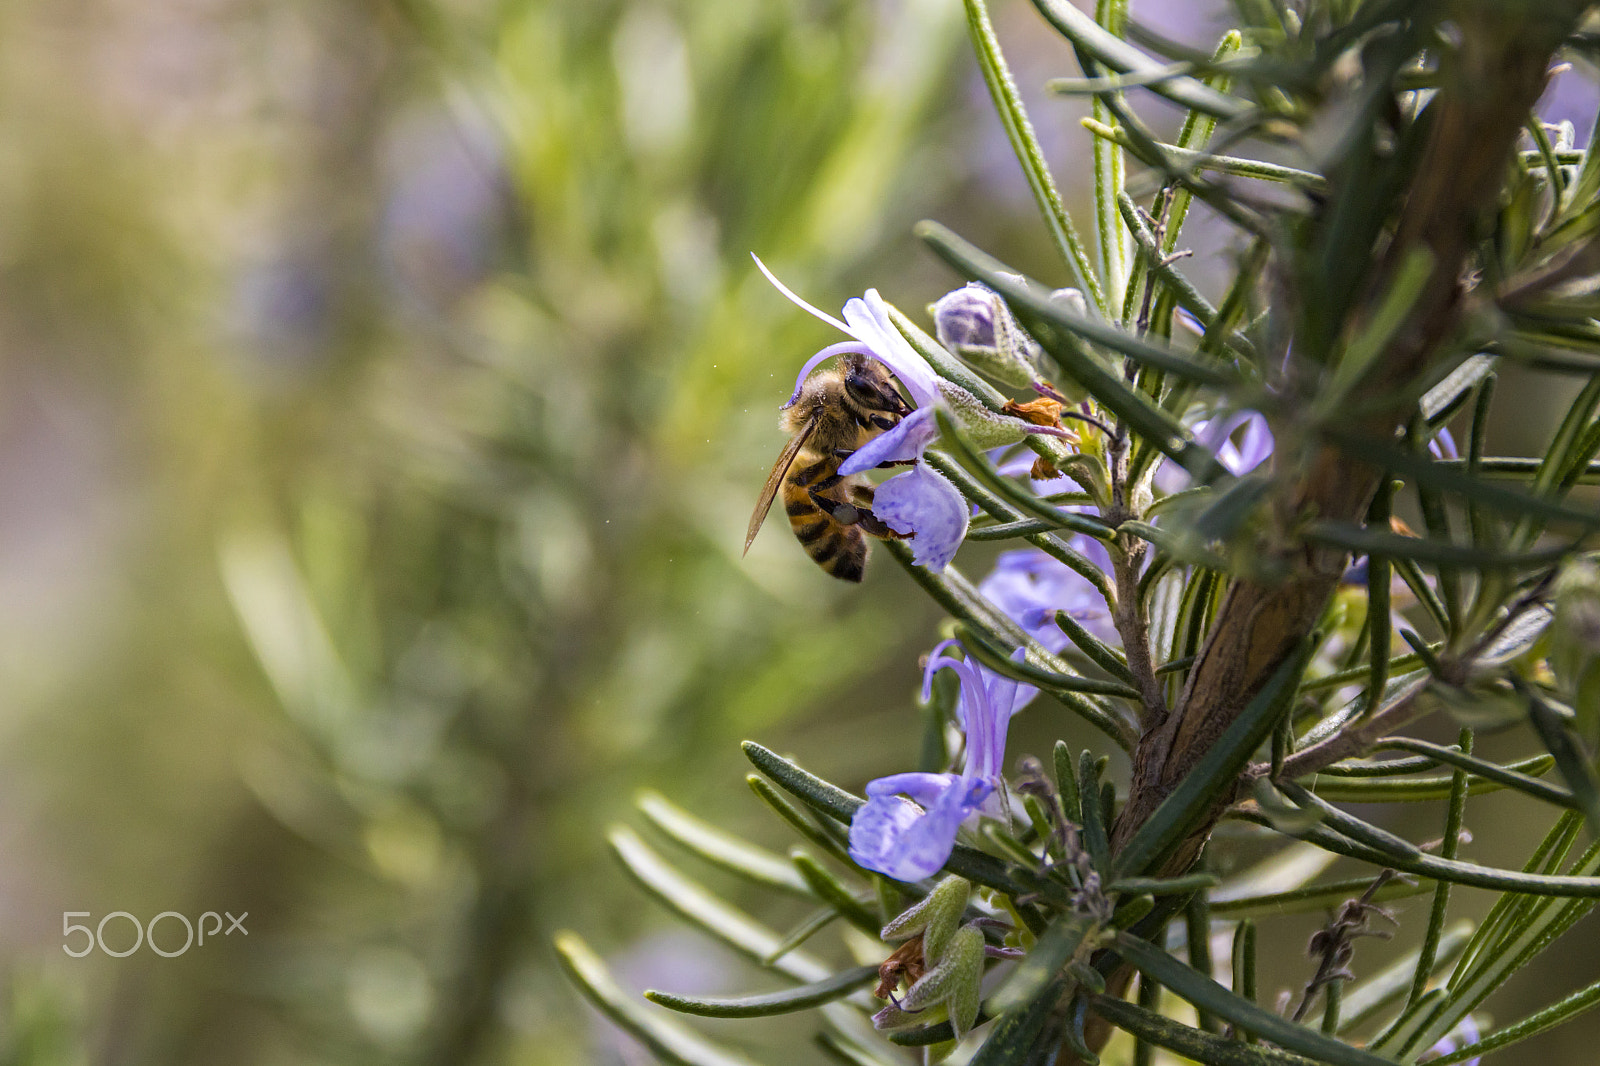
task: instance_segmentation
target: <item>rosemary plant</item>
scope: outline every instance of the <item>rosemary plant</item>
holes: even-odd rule
[[[1094,216],[1068,218],[982,0],[964,0],[985,81],[1072,288],[1051,290],[933,221],[917,232],[966,284],[933,306],[930,332],[871,290],[836,318],[782,292],[848,335],[801,370],[838,355],[879,361],[909,400],[833,463],[844,480],[893,464],[861,523],[953,619],[926,661],[920,700],[935,755],[920,768],[888,767],[857,796],[751,741],[752,789],[805,843],[787,859],[725,833],[653,795],[639,805],[653,832],[768,892],[807,899],[815,913],[788,932],[773,931],[716,898],[629,827],[611,831],[616,855],[642,886],[689,922],[774,971],[785,987],[732,1000],[621,992],[576,933],[557,939],[567,970],[593,1001],[667,1062],[746,1062],[660,1010],[733,1019],[821,1009],[817,1041],[838,1062],[873,1064],[955,1055],[977,1064],[1192,1061],[1219,1064],[1474,1062],[1600,1003],[1600,986],[1552,990],[1545,1009],[1490,1026],[1481,1005],[1600,900],[1600,831],[1600,569],[1584,556],[1600,518],[1581,486],[1600,475],[1599,156],[1533,110],[1558,63],[1594,59],[1585,3],[1499,0],[1244,0],[1214,51],[1192,52],[1131,18],[1126,0],[1099,0],[1093,18],[1063,0],[1033,0],[1081,71],[1050,89],[1092,96]],[[1579,383],[1540,455],[1492,454],[1496,379],[1510,369]],[[1542,809],[1520,869],[1472,862],[1470,797],[1509,789]],[[1274,1003],[1256,977],[1262,935],[1280,915],[1321,910],[1302,984]],[[1218,303],[1185,277],[1185,224],[1197,202],[1232,230],[1237,266]],[[1097,729],[1102,750],[1006,752],[1009,720],[1052,704]],[[1437,840],[1420,844],[1344,807],[1403,801],[1437,806]],[[1389,933],[1405,895],[1416,950],[1383,970],[1362,966],[1360,938]],[[961,568],[966,540],[1006,542],[992,573],[974,582]],[[856,511],[814,491],[789,510],[846,529]],[[1163,139],[1139,112],[1155,96],[1188,112],[1173,140]],[[1473,926],[1452,913],[1456,885],[1494,892],[1495,905]],[[1473,746],[1487,732],[1526,757],[1496,762]],[[1344,859],[1351,873],[1329,881],[1307,851]],[[1414,735],[1423,721],[1460,739],[1443,745]],[[1114,780],[1106,756],[1121,749],[1131,769]],[[839,949],[814,947],[827,928],[844,930]],[[1231,937],[1231,958],[1212,958],[1219,933]],[[1229,849],[1267,857],[1240,870]]]

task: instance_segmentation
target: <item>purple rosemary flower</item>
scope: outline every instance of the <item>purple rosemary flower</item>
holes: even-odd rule
[[[1194,424],[1193,432],[1197,441],[1215,454],[1222,466],[1237,477],[1251,472],[1271,455],[1275,446],[1275,441],[1264,417],[1257,412],[1245,411],[1222,417],[1207,418]],[[1174,463],[1167,459],[1154,476],[1157,487],[1169,493],[1178,491],[1189,486],[1190,476]],[[1243,431],[1235,443],[1234,436],[1242,427]]]
[[[956,640],[936,645],[924,673],[924,700],[930,697],[933,676],[941,669],[952,669],[961,681],[957,718],[967,741],[962,774],[909,772],[876,779],[867,785],[868,802],[855,813],[849,833],[849,851],[853,860],[863,867],[902,881],[916,881],[934,874],[947,862],[961,826],[982,811],[996,810],[990,801],[999,785],[1009,718],[1034,695],[1032,689],[983,669],[972,659],[956,659],[944,653]],[[1021,659],[1021,648],[1012,657]]]
[[[979,585],[980,592],[1050,652],[1059,653],[1069,641],[1056,622],[1056,611],[1066,611],[1098,639],[1117,646],[1121,642],[1105,600],[1086,577],[1037,548],[1002,552],[990,574]],[[1070,539],[1070,546],[1109,574],[1112,564],[1104,546],[1093,538],[1079,533]]]
[[[814,307],[787,288],[756,257],[756,263],[768,280],[795,304],[855,339],[823,347],[802,366],[789,404],[794,403],[807,376],[824,360],[846,353],[864,354],[881,362],[905,388],[917,410],[891,430],[880,435],[840,465],[840,473],[847,476],[873,468],[885,462],[913,462],[912,469],[889,479],[876,489],[872,512],[898,533],[911,536],[914,562],[936,572],[948,566],[968,531],[969,515],[967,504],[954,484],[923,461],[923,453],[939,434],[934,412],[942,396],[941,382],[929,364],[900,333],[890,318],[888,305],[874,288],[844,304],[843,322]]]
[[[1460,453],[1452,435],[1447,428],[1441,428],[1435,436],[1428,441],[1428,449],[1435,459],[1448,459],[1455,460],[1460,458]]]
[[[1461,1020],[1452,1031],[1433,1045],[1419,1061],[1424,1062],[1451,1054],[1460,1049],[1476,1043],[1481,1039],[1481,1032],[1469,1014]],[[1479,1066],[1482,1057],[1474,1057],[1464,1061],[1460,1066]]]

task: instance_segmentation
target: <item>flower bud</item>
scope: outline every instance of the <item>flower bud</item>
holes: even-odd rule
[[[985,957],[983,936],[976,927],[969,925],[956,930],[950,938],[942,959],[909,989],[900,1006],[908,1012],[916,1012],[941,1003],[947,1007],[953,1029],[958,1039],[972,1027],[978,1014]]]
[[[930,966],[938,964],[945,945],[958,926],[967,904],[971,887],[965,879],[951,875],[940,882],[929,894],[886,925],[881,933],[883,940],[901,940],[923,933],[923,956]]]
[[[979,283],[970,283],[945,295],[930,308],[939,342],[981,371],[998,381],[1016,387],[1026,387],[1038,378],[1035,362],[1037,347],[1019,326],[1001,296]]]
[[[1554,586],[1555,611],[1553,623],[1547,631],[1550,635],[1550,664],[1563,694],[1577,712],[1579,733],[1593,744],[1600,732],[1600,568],[1592,557],[1581,557],[1570,562],[1564,567]]]

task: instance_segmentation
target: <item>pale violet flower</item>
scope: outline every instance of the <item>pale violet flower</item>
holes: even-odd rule
[[[889,479],[876,488],[872,512],[896,532],[911,537],[914,562],[937,572],[949,565],[967,532],[969,520],[968,506],[954,484],[923,461],[922,455],[939,433],[934,413],[942,395],[941,382],[929,364],[900,333],[891,320],[887,304],[874,288],[844,304],[843,322],[814,307],[787,288],[756,257],[756,263],[768,280],[793,303],[855,339],[824,347],[803,365],[789,403],[794,403],[807,376],[824,360],[846,353],[866,355],[881,362],[905,388],[917,410],[891,430],[880,435],[841,464],[838,472],[847,476],[873,468],[886,461],[913,462],[912,469]]]
[[[982,668],[972,659],[958,659],[944,654],[954,640],[940,643],[929,658],[924,677],[924,699],[930,698],[933,676],[941,669],[952,669],[961,681],[957,716],[967,744],[961,774],[910,772],[877,779],[866,785],[867,803],[856,811],[849,831],[849,853],[860,866],[900,881],[916,881],[936,873],[948,860],[961,825],[981,812],[997,810],[990,800],[999,786],[1010,717],[1034,695],[1031,689]]]
[[[1433,1045],[1419,1062],[1426,1062],[1432,1059],[1452,1054],[1460,1049],[1476,1043],[1481,1039],[1481,1032],[1469,1014],[1461,1020],[1452,1031]],[[1464,1061],[1461,1066],[1479,1066],[1482,1057],[1474,1057]]]
[[[1447,428],[1441,428],[1435,436],[1428,441],[1428,449],[1435,459],[1445,459],[1456,460],[1460,459],[1460,453],[1451,433]]]
[[[979,592],[1049,651],[1059,654],[1070,641],[1056,623],[1057,611],[1065,611],[1096,638],[1118,647],[1121,640],[1106,602],[1096,588],[1079,573],[1036,547],[1002,552],[990,574],[979,585]],[[1102,542],[1080,533],[1071,538],[1069,545],[1109,574],[1112,563]]]
[[[1241,477],[1253,471],[1272,454],[1276,443],[1264,417],[1256,412],[1243,410],[1224,417],[1214,417],[1197,422],[1192,428],[1196,441],[1215,454],[1220,464],[1232,474]],[[1170,460],[1166,460],[1155,475],[1155,485],[1164,492],[1173,493],[1189,486],[1191,476]]]

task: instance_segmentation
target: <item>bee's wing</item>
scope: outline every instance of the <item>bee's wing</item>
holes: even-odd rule
[[[817,427],[819,420],[815,413],[787,443],[769,474],[753,512],[749,525],[744,550],[747,553],[766,517],[788,470],[798,453],[805,445]]]

